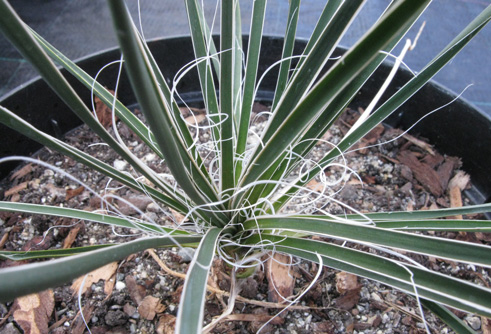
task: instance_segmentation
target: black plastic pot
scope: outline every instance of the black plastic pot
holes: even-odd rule
[[[425,119],[410,131],[428,138],[442,153],[462,157],[463,167],[472,177],[473,188],[468,193],[474,203],[491,202],[491,177],[489,173],[491,162],[491,118],[462,99],[460,99]],[[13,111],[39,129],[58,137],[81,123],[78,119],[40,78],[30,82],[2,99],[1,105]],[[389,125],[406,129],[412,125],[427,113],[446,104],[456,96],[438,84],[432,83],[427,85],[386,121]],[[166,78],[172,79],[175,73],[184,65],[193,60],[193,49],[189,37],[150,41],[149,45]],[[39,144],[29,140],[19,133],[0,125],[0,134],[2,141],[0,152],[1,157],[13,155],[30,155],[40,148]],[[360,106],[366,107],[391,69],[391,63],[386,63],[376,72],[359,93],[353,103],[354,107]],[[282,47],[282,39],[274,37],[264,37],[259,71],[261,75],[269,66],[280,58]],[[91,75],[95,75],[102,66],[121,57],[115,48],[81,60],[77,63]],[[196,101],[200,99],[198,74],[192,71],[179,83],[178,90],[187,101]],[[271,101],[276,80],[276,71],[271,71],[262,83],[258,96],[259,100]],[[124,72],[117,96],[127,105],[135,104],[135,99]],[[113,87],[116,76],[117,65],[104,70],[98,79],[104,86]],[[386,95],[393,93],[412,77],[408,71],[400,70],[393,82]],[[89,106],[91,93],[68,74],[67,78]],[[0,178],[4,178],[16,165],[6,163],[0,165]],[[296,53],[300,53],[306,42],[298,40]],[[334,56],[342,54],[344,50],[339,48]]]

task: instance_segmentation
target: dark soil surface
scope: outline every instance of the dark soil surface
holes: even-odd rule
[[[87,329],[81,316],[81,309],[91,333],[172,333],[185,275],[193,250],[174,248],[138,253],[94,273],[83,286],[67,284],[35,297],[42,304],[51,300],[55,308],[47,316],[26,322],[18,310],[24,307],[20,301],[0,304],[0,334],[20,333],[28,327],[36,326],[44,333],[86,333]],[[285,305],[274,301],[269,284],[267,269],[259,268],[254,275],[237,282],[239,292],[232,314],[211,328],[211,333],[254,333],[262,328],[261,333],[426,333],[416,299],[379,283],[323,267],[319,278],[295,305],[275,317]],[[347,165],[358,174],[343,174],[344,169],[333,167],[325,171],[328,180],[344,178],[339,185],[329,190],[343,203],[362,212],[420,210],[432,208],[458,206],[460,198],[464,205],[468,202],[461,194],[471,183],[460,169],[460,159],[441,155],[422,139],[403,134],[400,130],[381,127],[375,129],[355,147],[355,151],[346,155]],[[27,250],[82,246],[127,241],[138,237],[139,233],[83,221],[4,212],[0,216],[0,250]],[[101,208],[101,202],[84,187],[58,172],[29,162],[1,184],[4,199],[17,202],[40,203],[93,211]],[[37,154],[38,158],[67,172],[101,195],[109,192],[130,202],[149,218],[163,225],[169,225],[182,218],[176,213],[158,206],[147,198],[68,158],[44,148]],[[207,298],[205,319],[208,324],[227,309],[231,284],[229,271],[218,258],[214,263],[209,283],[213,288]],[[84,126],[66,135],[67,142],[122,170],[136,175],[132,169]],[[415,255],[415,260],[434,270],[489,286],[489,270]],[[168,173],[167,169],[153,153],[123,125],[118,123],[120,133],[132,151],[158,173]],[[319,269],[317,265],[292,259],[297,264],[288,268],[295,294],[302,292],[312,281]],[[335,144],[354,122],[359,113],[349,110],[323,138]],[[335,213],[347,212],[346,208],[334,202],[304,210],[301,201],[293,203],[284,210],[317,213],[320,209]],[[454,311],[479,333],[491,328],[490,320]],[[446,233],[444,237],[483,243],[490,243],[489,235],[481,233]],[[452,333],[447,327],[432,314],[426,313],[424,317],[432,333]],[[114,202],[123,214],[136,217],[141,214],[116,198]],[[313,154],[314,161],[330,147],[321,142]],[[0,261],[0,268],[19,265],[25,262]],[[315,190],[318,185],[315,180],[308,185]],[[381,146],[371,146],[389,141]]]

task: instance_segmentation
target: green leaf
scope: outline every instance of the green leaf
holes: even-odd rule
[[[218,198],[214,188],[208,181],[210,178],[203,175],[201,170],[190,155],[176,130],[175,123],[169,109],[169,102],[165,100],[160,90],[149,61],[130,16],[124,3],[120,1],[112,0],[108,2],[113,16],[113,21],[122,52],[124,56],[127,73],[138,101],[145,116],[166,159],[167,164],[177,182],[193,201],[199,205],[207,205],[211,202],[217,202]],[[221,214],[216,206],[212,206],[209,213],[210,223],[224,226],[226,219],[225,215]]]
[[[253,4],[253,8],[252,19],[249,36],[249,42],[247,55],[242,104],[238,128],[236,153],[237,157],[235,177],[237,182],[241,174],[242,170],[244,154],[246,147],[249,130],[249,126],[255,95],[256,83],[259,60],[263,31],[266,6],[266,0],[256,0]]]
[[[0,270],[0,302],[6,302],[11,301],[17,297],[44,290],[67,282],[111,262],[123,259],[129,255],[150,248],[187,244],[199,242],[202,238],[199,236],[177,236],[169,237],[144,238],[118,245],[107,247],[86,253],[54,260],[12,267]]]
[[[418,295],[422,298],[445,304],[455,308],[489,317],[491,313],[491,290],[477,285],[442,274],[433,272],[423,267],[405,263],[400,261],[331,244],[305,239],[301,239],[263,234],[261,236],[253,235],[247,242],[251,245],[257,247],[260,243],[266,248],[300,257],[318,263],[317,254],[322,255],[323,265],[336,269],[348,272],[387,284],[410,294],[414,295],[416,286]]]
[[[234,91],[235,75],[234,71],[236,70],[234,62],[235,48],[235,30],[236,24],[235,19],[236,7],[236,0],[221,1],[221,24],[220,47],[221,51],[220,60],[220,114],[221,118],[220,133],[220,176],[222,196],[226,194],[229,189],[233,188],[235,184],[234,167],[234,144],[235,140],[234,135]]]
[[[433,302],[426,300],[422,300],[422,305],[436,315],[451,328],[458,334],[476,334],[476,332],[469,327],[465,322],[460,319],[452,312],[445,307]]]
[[[291,58],[294,49],[298,20],[300,9],[300,0],[289,0],[289,9],[282,53],[281,59],[283,60],[280,65],[273,102],[271,109],[273,112],[283,94],[290,76]]]
[[[343,152],[347,151],[353,144],[357,142],[367,133],[391,114],[422,87],[466,45],[491,19],[491,6],[489,6],[477,17],[436,57],[420,72],[400,89],[381,106],[359,127],[350,134],[341,140],[337,147],[324,156],[313,169],[304,174],[299,177],[299,181],[293,186],[285,190],[283,195],[274,203],[274,207],[277,211],[288,202],[292,194],[309,182],[331,162]]]
[[[351,82],[378,54],[379,50],[383,49],[408,26],[412,24],[414,18],[419,16],[418,11],[426,6],[429,1],[421,0],[415,1],[401,1],[386,15],[349,51],[338,61],[314,87],[311,91],[285,120],[264,147],[258,151],[256,158],[251,161],[248,169],[242,180],[241,184],[246,185],[263,178],[265,173],[275,164],[283,158],[285,150],[296,141],[299,137],[343,88]]]
[[[91,221],[118,227],[129,228],[136,229],[148,233],[165,235],[169,234],[176,235],[188,235],[188,232],[172,228],[165,227],[155,224],[149,223],[139,219],[122,218],[103,214],[70,208],[50,206],[37,204],[20,203],[12,202],[0,201],[0,211],[10,211],[31,214],[41,214],[62,217]]]
[[[74,147],[67,144],[35,128],[7,109],[0,106],[0,122],[47,147],[51,148],[84,164],[123,184],[133,189],[146,193],[155,200],[163,203],[182,213],[187,213],[189,204],[185,204],[188,200],[181,194],[163,182],[159,184],[165,192],[165,194],[138,182],[133,178],[117,170],[111,166]]]
[[[243,226],[245,230],[287,230],[297,232],[305,232],[311,234],[321,234],[326,236],[357,243],[361,243],[369,246],[373,245],[391,248],[468,263],[472,263],[487,266],[491,266],[491,247],[488,246],[452,240],[383,229],[376,227],[354,223],[326,221],[321,219],[298,217],[270,216],[272,217],[256,217],[255,219],[244,222]]]
[[[204,315],[204,305],[206,298],[206,288],[209,272],[214,256],[219,237],[222,230],[217,228],[210,228],[203,238],[190,265],[188,272],[188,276],[185,282],[181,298],[176,325],[176,333],[193,333],[200,334],[202,327]]]

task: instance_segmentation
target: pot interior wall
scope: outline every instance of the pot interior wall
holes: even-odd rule
[[[429,139],[442,153],[462,157],[463,167],[472,177],[473,188],[468,194],[475,203],[491,202],[491,178],[488,172],[491,161],[491,119],[486,115],[460,98],[455,102],[422,120],[410,131]],[[36,79],[3,98],[0,104],[34,125],[39,129],[59,138],[82,122],[75,116],[41,79]],[[410,127],[428,113],[446,104],[454,99],[455,95],[435,83],[427,85],[407,102],[386,121],[388,125],[405,129]],[[172,79],[177,71],[183,66],[194,59],[193,50],[189,37],[150,41],[148,43],[166,78]],[[0,157],[15,155],[30,156],[40,148],[39,144],[0,124],[0,132],[3,144],[0,150]],[[390,70],[391,64],[387,62],[372,76],[356,96],[352,106],[365,108],[376,93],[382,81]],[[260,75],[281,57],[282,39],[274,37],[264,37],[259,71]],[[103,65],[120,58],[118,50],[110,50],[77,62],[85,71],[94,76]],[[188,100],[200,99],[198,74],[192,71],[178,85],[177,90]],[[261,101],[271,101],[276,81],[276,73],[273,69],[263,80],[258,97]],[[124,72],[117,94],[123,103],[129,105],[135,103],[135,99]],[[396,91],[412,77],[411,73],[405,70],[400,70],[384,97],[385,98]],[[99,82],[109,88],[114,86],[118,65],[113,65],[99,75]],[[90,92],[77,81],[69,75],[65,75],[68,80],[80,94],[86,104],[90,106]],[[15,167],[16,163],[2,163],[0,167],[0,178],[4,178]],[[305,46],[305,41],[297,41],[295,54],[300,54]],[[340,56],[345,49],[339,48],[332,57]],[[247,37],[244,37],[244,47],[247,47]],[[326,71],[333,62],[326,64]]]

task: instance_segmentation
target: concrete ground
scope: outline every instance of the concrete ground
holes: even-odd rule
[[[116,46],[116,41],[110,20],[106,2],[101,0],[45,0],[41,1],[23,0],[11,0],[12,5],[27,23],[73,60]],[[426,26],[415,50],[407,55],[405,61],[412,70],[418,71],[482,10],[491,4],[491,0],[434,0],[419,22],[426,21]],[[435,80],[457,93],[462,91],[469,83],[474,85],[463,94],[465,98],[491,115],[491,26],[488,26],[444,69],[436,76]],[[144,34],[147,39],[172,36],[189,35],[189,30],[183,1],[167,0],[143,0],[141,4],[141,16]],[[1,35],[0,38],[0,97],[36,76],[34,70],[19,55]],[[340,43],[347,46],[351,46],[376,19],[390,1],[386,0],[369,0],[365,5],[353,26]],[[272,35],[281,35],[285,29],[288,1],[284,0],[269,0],[264,33]],[[303,0],[297,36],[301,38],[308,38],[326,1],[312,0]],[[252,0],[242,1],[243,32],[248,32]],[[203,0],[208,18],[213,19],[216,7],[216,0]],[[128,0],[128,5],[137,20],[138,4],[137,0]],[[413,38],[422,23],[418,23],[408,37]]]

